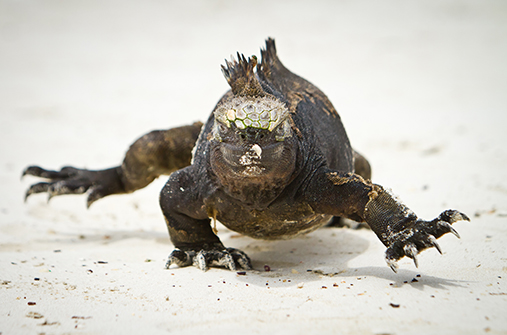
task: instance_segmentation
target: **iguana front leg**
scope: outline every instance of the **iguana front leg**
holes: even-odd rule
[[[306,191],[306,195],[313,209],[318,213],[347,217],[357,221],[365,221],[376,234],[381,241],[387,248],[385,255],[386,261],[393,271],[397,270],[397,261],[405,256],[412,258],[418,267],[417,255],[426,248],[435,247],[441,254],[441,249],[435,240],[449,232],[459,237],[457,231],[451,226],[454,222],[462,220],[470,221],[466,215],[456,210],[446,210],[433,220],[427,221],[421,219],[387,190],[380,186],[367,181],[357,174],[333,171],[322,167],[313,177]]]
[[[30,175],[46,179],[49,181],[34,184],[26,191],[26,198],[33,194],[47,192],[50,198],[54,196],[68,194],[82,194],[88,192],[87,204],[88,208],[95,201],[105,196],[115,194],[130,193],[146,186],[161,175],[167,175],[190,164],[192,150],[202,127],[202,123],[196,123],[192,125],[161,131],[153,131],[143,136],[133,143],[127,152],[123,162],[120,166],[102,170],[90,170],[71,167],[65,167],[58,171],[47,170],[37,166],[30,166],[24,170],[23,175]]]
[[[182,267],[192,265],[204,271],[211,267],[224,267],[230,270],[243,269],[247,270],[252,269],[251,260],[245,253],[237,249],[225,247],[211,228],[209,217],[216,215],[204,202],[208,181],[201,178],[207,174],[194,166],[190,166],[172,174],[160,194],[160,205],[165,218],[171,240],[176,249],[169,256],[166,265],[167,269],[173,264]]]

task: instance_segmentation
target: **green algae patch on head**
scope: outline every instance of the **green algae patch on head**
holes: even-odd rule
[[[238,129],[254,128],[267,130],[271,131],[289,117],[289,111],[285,104],[275,98],[266,96],[264,97],[249,97],[241,96],[235,97],[220,104],[215,110],[215,119],[228,127],[234,123]]]

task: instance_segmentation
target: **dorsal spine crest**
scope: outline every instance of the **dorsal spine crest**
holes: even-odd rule
[[[233,59],[230,61],[225,60],[226,64],[221,66],[223,73],[229,84],[234,95],[238,96],[261,97],[266,95],[260,84],[256,74],[254,71],[257,64],[257,57],[254,56],[247,58],[242,54],[237,53],[237,60]]]

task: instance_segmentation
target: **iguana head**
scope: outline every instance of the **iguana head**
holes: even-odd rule
[[[217,149],[213,154],[215,163],[219,164],[221,169],[230,170],[226,173],[244,178],[264,176],[276,170],[279,175],[286,172],[292,172],[288,165],[293,165],[294,155],[294,143],[292,139],[293,133],[290,123],[289,113],[285,105],[275,98],[268,96],[262,97],[233,97],[220,104],[215,110],[215,121],[211,137]]]
[[[297,147],[292,126],[292,121],[289,110],[285,102],[275,96],[266,84],[260,82],[254,70],[258,60],[254,57],[247,59],[243,56],[238,55],[238,61],[226,62],[227,67],[222,67],[223,72],[231,88],[232,94],[226,95],[214,110],[214,124],[210,139],[212,141],[211,166],[223,185],[230,188],[248,188],[256,184],[260,188],[270,188],[284,186],[291,178],[295,169]]]

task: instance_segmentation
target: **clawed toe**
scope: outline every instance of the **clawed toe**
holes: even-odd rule
[[[234,263],[244,270],[251,270],[253,269],[250,258],[247,255],[247,254],[242,251],[238,249],[232,248],[227,248],[227,250],[231,255],[233,257]]]
[[[437,242],[437,239],[447,233],[451,233],[458,238],[460,238],[459,234],[451,224],[462,220],[467,221],[471,220],[464,214],[454,210],[446,210],[439,215],[435,220],[429,221],[418,220],[413,226],[406,228],[393,236],[386,251],[386,261],[389,267],[395,272],[397,272],[397,261],[405,256],[413,259],[415,266],[418,267],[418,262],[417,255],[425,249],[434,247],[442,255],[442,250],[440,246]]]
[[[46,182],[42,182],[30,186],[30,187],[25,194],[25,202],[30,195],[40,193],[47,192],[51,184]]]
[[[205,250],[201,250],[196,256],[193,261],[193,265],[204,271],[208,271],[209,266],[224,267],[232,271],[236,271],[236,265],[233,258],[229,252],[225,250],[220,251],[216,250],[209,251]]]
[[[452,224],[453,223],[459,221],[470,221],[470,218],[465,214],[456,210],[447,210],[443,212],[442,212],[437,219],[440,221],[445,221]]]
[[[179,249],[175,249],[170,255],[166,264],[166,268],[168,268],[174,264],[180,267],[192,265],[203,271],[207,271],[211,267],[223,267],[235,272],[238,269],[248,270],[252,269],[251,260],[245,253],[237,249],[231,248],[220,250],[201,250],[198,252],[192,250],[188,251],[183,251]]]
[[[22,172],[22,177],[29,175],[41,178],[55,180],[68,178],[74,174],[78,169],[71,167],[64,167],[59,171],[47,170],[42,168],[38,166],[29,166]]]
[[[434,247],[435,247],[440,254],[442,254],[442,251],[438,243],[437,242],[436,238],[432,235],[429,235],[428,238],[429,243]]]
[[[439,220],[438,225],[445,230],[444,234],[448,232],[452,233],[452,234],[458,238],[460,238],[460,236],[458,232],[453,228],[449,222],[444,221],[440,221]]]
[[[41,178],[47,179],[47,181],[31,185],[25,194],[25,202],[30,195],[40,193],[45,193],[49,194],[48,201],[54,197],[59,195],[80,194],[88,192],[87,207],[97,200],[111,194],[118,194],[126,192],[119,177],[117,168],[113,168],[95,171],[75,168],[70,166],[64,167],[59,171],[46,170],[37,166],[30,166],[24,170],[22,176],[29,175]]]
[[[413,259],[416,268],[418,268],[418,264],[417,255],[419,251],[418,250],[415,244],[411,243],[410,243],[406,245],[405,244],[404,249],[405,255]]]
[[[195,256],[195,252],[191,251],[183,251],[179,249],[175,249],[169,256],[165,266],[167,270],[173,264],[178,265],[176,266],[183,267],[188,266],[192,264],[192,260]]]

